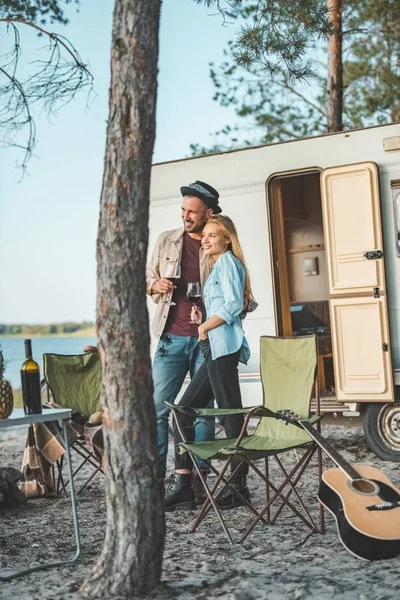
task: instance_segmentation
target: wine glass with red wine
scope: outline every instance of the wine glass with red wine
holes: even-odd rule
[[[173,263],[167,263],[165,268],[165,272],[162,273],[162,277],[167,279],[176,286],[177,280],[181,275],[181,265]],[[177,304],[172,301],[173,289],[167,299],[162,301],[163,303],[174,306]]]
[[[192,306],[196,306],[200,303],[201,297],[201,287],[200,282],[188,282],[187,287],[187,293],[186,291],[187,299],[194,305]],[[199,324],[195,321],[190,320],[192,321],[189,321],[190,324]]]

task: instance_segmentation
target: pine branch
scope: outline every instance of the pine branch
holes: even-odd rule
[[[4,128],[10,127],[14,131],[28,126],[29,130],[27,142],[25,146],[21,146],[14,143],[8,143],[7,145],[21,148],[25,150],[24,159],[22,163],[22,169],[25,171],[27,163],[32,154],[35,145],[36,131],[36,127],[29,108],[29,103],[23,88],[19,81],[15,77],[0,66],[0,71],[9,81],[12,89],[19,93],[19,98],[14,109],[10,101],[0,112],[0,126]],[[1,118],[1,116],[4,110],[10,110],[11,116],[8,118]],[[20,115],[24,115],[21,120],[17,119]],[[0,94],[4,88],[0,86]],[[13,95],[11,95],[11,100],[13,99]]]
[[[70,55],[72,59],[78,66],[87,70],[85,65],[80,61],[79,55],[77,51],[64,36],[58,35],[48,31],[37,25],[36,24],[27,22],[21,19],[15,19],[11,17],[5,18],[0,18],[0,22],[3,22],[12,24],[17,23],[25,25],[30,27],[38,31],[42,34],[47,36],[51,39],[57,42],[65,48],[65,49]]]
[[[325,0],[299,0],[295,3],[291,0],[261,0],[251,4],[251,10],[246,14],[243,7],[245,3],[238,0],[226,0],[226,4],[234,11],[236,15],[247,16],[251,15],[251,23],[247,23],[239,28],[234,46],[234,59],[239,66],[250,71],[256,62],[262,62],[266,73],[275,76],[279,73],[291,81],[304,80],[312,76],[311,64],[305,57],[306,52],[310,46],[312,40],[329,35],[332,29],[328,21]],[[227,12],[219,0],[193,0],[198,4],[204,4],[208,7],[216,7],[219,13],[223,15]]]
[[[368,33],[369,30],[366,28],[355,28],[343,31],[342,32],[342,36],[343,36],[355,33]]]
[[[74,46],[64,36],[48,31],[35,23],[27,22],[19,18],[0,18],[0,24],[4,22],[7,32],[11,29],[14,35],[12,50],[5,55],[5,63],[1,66],[0,73],[6,79],[5,83],[0,83],[0,94],[3,100],[0,110],[0,129],[4,131],[2,145],[25,149],[25,153],[21,166],[24,173],[36,143],[36,127],[31,108],[35,104],[41,104],[47,116],[56,114],[59,107],[72,101],[80,90],[87,89],[89,97],[93,89],[93,77]],[[21,48],[19,26],[25,26],[33,29],[49,39],[49,43],[46,49],[48,53],[46,60],[38,60],[31,63],[37,66],[36,70],[24,80],[17,76],[21,57]],[[16,142],[16,135],[28,126],[26,142],[22,144]]]
[[[305,103],[313,108],[318,112],[319,112],[325,119],[327,115],[325,111],[319,106],[311,101],[292,86],[286,81],[284,80],[282,81],[276,81],[277,84],[283,87],[298,97]]]

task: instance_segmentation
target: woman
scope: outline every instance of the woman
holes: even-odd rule
[[[207,318],[201,323],[202,314],[199,308],[193,308],[192,319],[200,323],[199,330],[200,346],[206,360],[196,373],[178,405],[200,408],[206,407],[213,396],[219,408],[242,408],[238,371],[238,362],[248,363],[250,352],[240,318],[245,298],[253,300],[249,275],[238,238],[235,226],[230,218],[224,215],[213,215],[204,227],[202,241],[204,252],[213,264],[213,269],[203,289],[203,301]],[[195,508],[193,491],[191,485],[191,459],[188,453],[181,455],[177,453],[176,446],[182,440],[175,426],[174,434],[175,448],[175,473],[171,475],[165,498],[165,511],[171,511],[178,508],[187,509]],[[241,431],[244,420],[242,413],[224,418],[226,434],[228,438],[237,438]],[[246,499],[250,496],[246,485],[247,465],[243,464],[232,483]],[[218,503],[221,508],[230,508],[241,504],[239,497],[229,488],[219,497]],[[189,441],[194,440],[194,417],[184,415],[179,417],[186,436]]]

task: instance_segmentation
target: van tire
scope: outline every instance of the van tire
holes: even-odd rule
[[[400,462],[400,402],[380,404],[369,404],[365,406],[364,417],[364,430],[367,443],[369,448],[373,452],[380,458],[385,461]]]

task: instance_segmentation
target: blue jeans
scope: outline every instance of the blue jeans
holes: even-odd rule
[[[154,388],[154,398],[157,420],[158,445],[160,472],[161,477],[165,477],[168,448],[168,422],[170,410],[162,403],[166,401],[173,403],[178,395],[188,372],[192,378],[195,373],[205,360],[202,353],[196,336],[180,336],[169,334],[163,334],[159,340],[155,354],[152,371]],[[215,429],[215,420],[211,418],[200,418],[196,419],[195,436],[196,441],[210,441],[214,439]],[[208,469],[205,462],[203,468]]]

